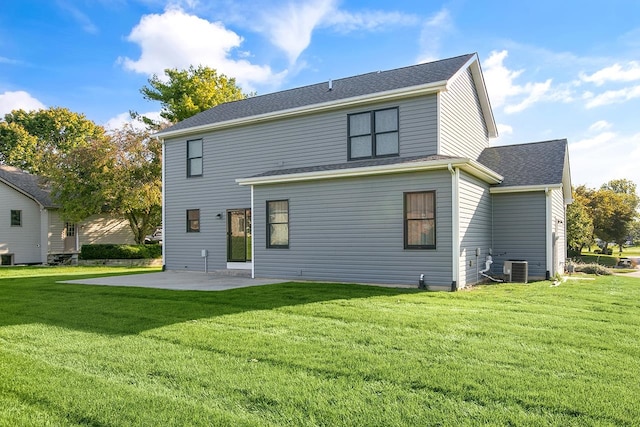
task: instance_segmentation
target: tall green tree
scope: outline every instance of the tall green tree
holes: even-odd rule
[[[222,103],[246,98],[241,89],[234,78],[230,78],[223,74],[219,74],[215,69],[201,65],[197,67],[191,66],[187,70],[165,69],[164,73],[167,78],[163,79],[154,74],[148,81],[149,86],[144,86],[140,91],[145,99],[160,102],[162,107],[160,115],[171,123],[175,123]]]
[[[584,185],[572,190],[573,194],[573,202],[567,206],[566,218],[567,220],[567,243],[568,249],[576,254],[580,254],[584,247],[592,245],[594,230],[593,223],[588,206],[589,200],[585,194],[586,191]]]
[[[593,221],[595,235],[605,242],[604,249],[606,249],[609,242],[615,242],[621,249],[628,236],[630,227],[637,215],[637,210],[639,199],[636,193],[636,184],[631,181],[622,179],[624,180],[614,180],[602,185],[600,189],[589,192],[590,200],[589,204]]]
[[[105,129],[88,119],[82,114],[73,112],[65,108],[56,107],[34,111],[15,110],[5,116],[0,122],[0,159],[3,163],[17,167],[32,173],[47,176],[52,168],[57,167],[58,160],[72,149],[88,144],[89,141],[101,138],[105,134]]]
[[[62,157],[58,168],[54,170],[49,179],[54,199],[60,206],[61,217],[70,222],[78,222],[92,215],[107,211],[127,219],[136,243],[142,243],[145,236],[161,223],[161,143],[150,136],[148,131],[135,129],[130,124],[126,126],[71,150]]]

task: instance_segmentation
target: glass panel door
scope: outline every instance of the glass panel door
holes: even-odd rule
[[[251,209],[240,209],[238,210],[231,210],[227,211],[227,258],[228,262],[244,262],[251,261],[251,246],[252,242],[251,235]]]

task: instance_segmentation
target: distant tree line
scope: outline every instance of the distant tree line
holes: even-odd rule
[[[617,179],[604,184],[598,189],[591,189],[583,185],[573,189],[573,202],[567,208],[567,242],[570,255],[580,254],[583,249],[595,245],[598,238],[602,251],[606,253],[610,244],[617,245],[621,253],[623,247],[628,241],[640,240],[640,224],[638,210],[640,199],[636,192],[636,184],[626,179]]]
[[[127,219],[136,242],[142,243],[145,236],[161,223],[162,195],[161,168],[161,142],[152,136],[154,132],[221,103],[247,97],[233,79],[205,66],[191,67],[187,70],[165,69],[166,80],[153,75],[140,91],[144,99],[160,102],[162,121],[154,121],[135,112],[129,113],[140,125],[125,124],[119,129],[107,130],[80,114],[58,106],[34,111],[14,110],[0,119],[0,164],[10,165],[43,178],[43,184],[51,188],[53,201],[60,207],[60,213],[63,220],[76,223],[94,214],[109,212]]]

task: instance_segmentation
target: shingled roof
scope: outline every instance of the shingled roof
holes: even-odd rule
[[[41,180],[38,176],[30,174],[12,166],[0,165],[0,181],[5,183],[18,191],[31,198],[45,208],[55,207],[50,196],[50,191],[43,186]]]
[[[567,139],[559,139],[532,143],[492,147],[484,149],[478,159],[480,163],[501,174],[505,178],[497,187],[528,186],[554,185],[562,184],[565,173],[565,160],[567,145]]]
[[[447,81],[476,55],[472,53],[460,56],[441,60],[387,71],[379,71],[331,81],[331,89],[327,81],[316,84],[249,98],[242,100],[221,104],[184,120],[162,131],[158,135],[175,132],[181,130],[271,113],[299,108],[389,91]]]

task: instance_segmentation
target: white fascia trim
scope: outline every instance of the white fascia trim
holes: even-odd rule
[[[494,187],[490,188],[490,194],[505,193],[533,192],[536,191],[546,191],[552,189],[562,189],[562,184],[557,184],[553,185],[540,185],[518,186],[498,187]]]
[[[153,136],[157,138],[167,138],[226,128],[240,125],[244,125],[276,119],[288,118],[305,114],[320,112],[334,109],[337,107],[350,107],[367,103],[378,102],[435,93],[445,89],[447,80],[420,85],[408,87],[343,99],[278,111],[241,118],[220,122],[208,124],[173,131],[159,132]]]
[[[498,132],[485,83],[477,54],[473,54],[475,55],[462,67],[449,80],[447,84],[447,88],[453,82],[468,68],[470,68],[478,93],[478,97],[488,130],[489,137],[494,138],[498,136]]]
[[[450,166],[459,168],[470,174],[491,184],[496,184],[502,181],[503,177],[488,168],[473,160],[461,158],[454,160],[448,159],[374,166],[334,170],[306,172],[302,173],[295,173],[283,175],[273,175],[261,177],[238,178],[236,181],[239,185],[254,185],[284,183],[329,179],[364,176],[425,171],[442,169],[446,169]]]

